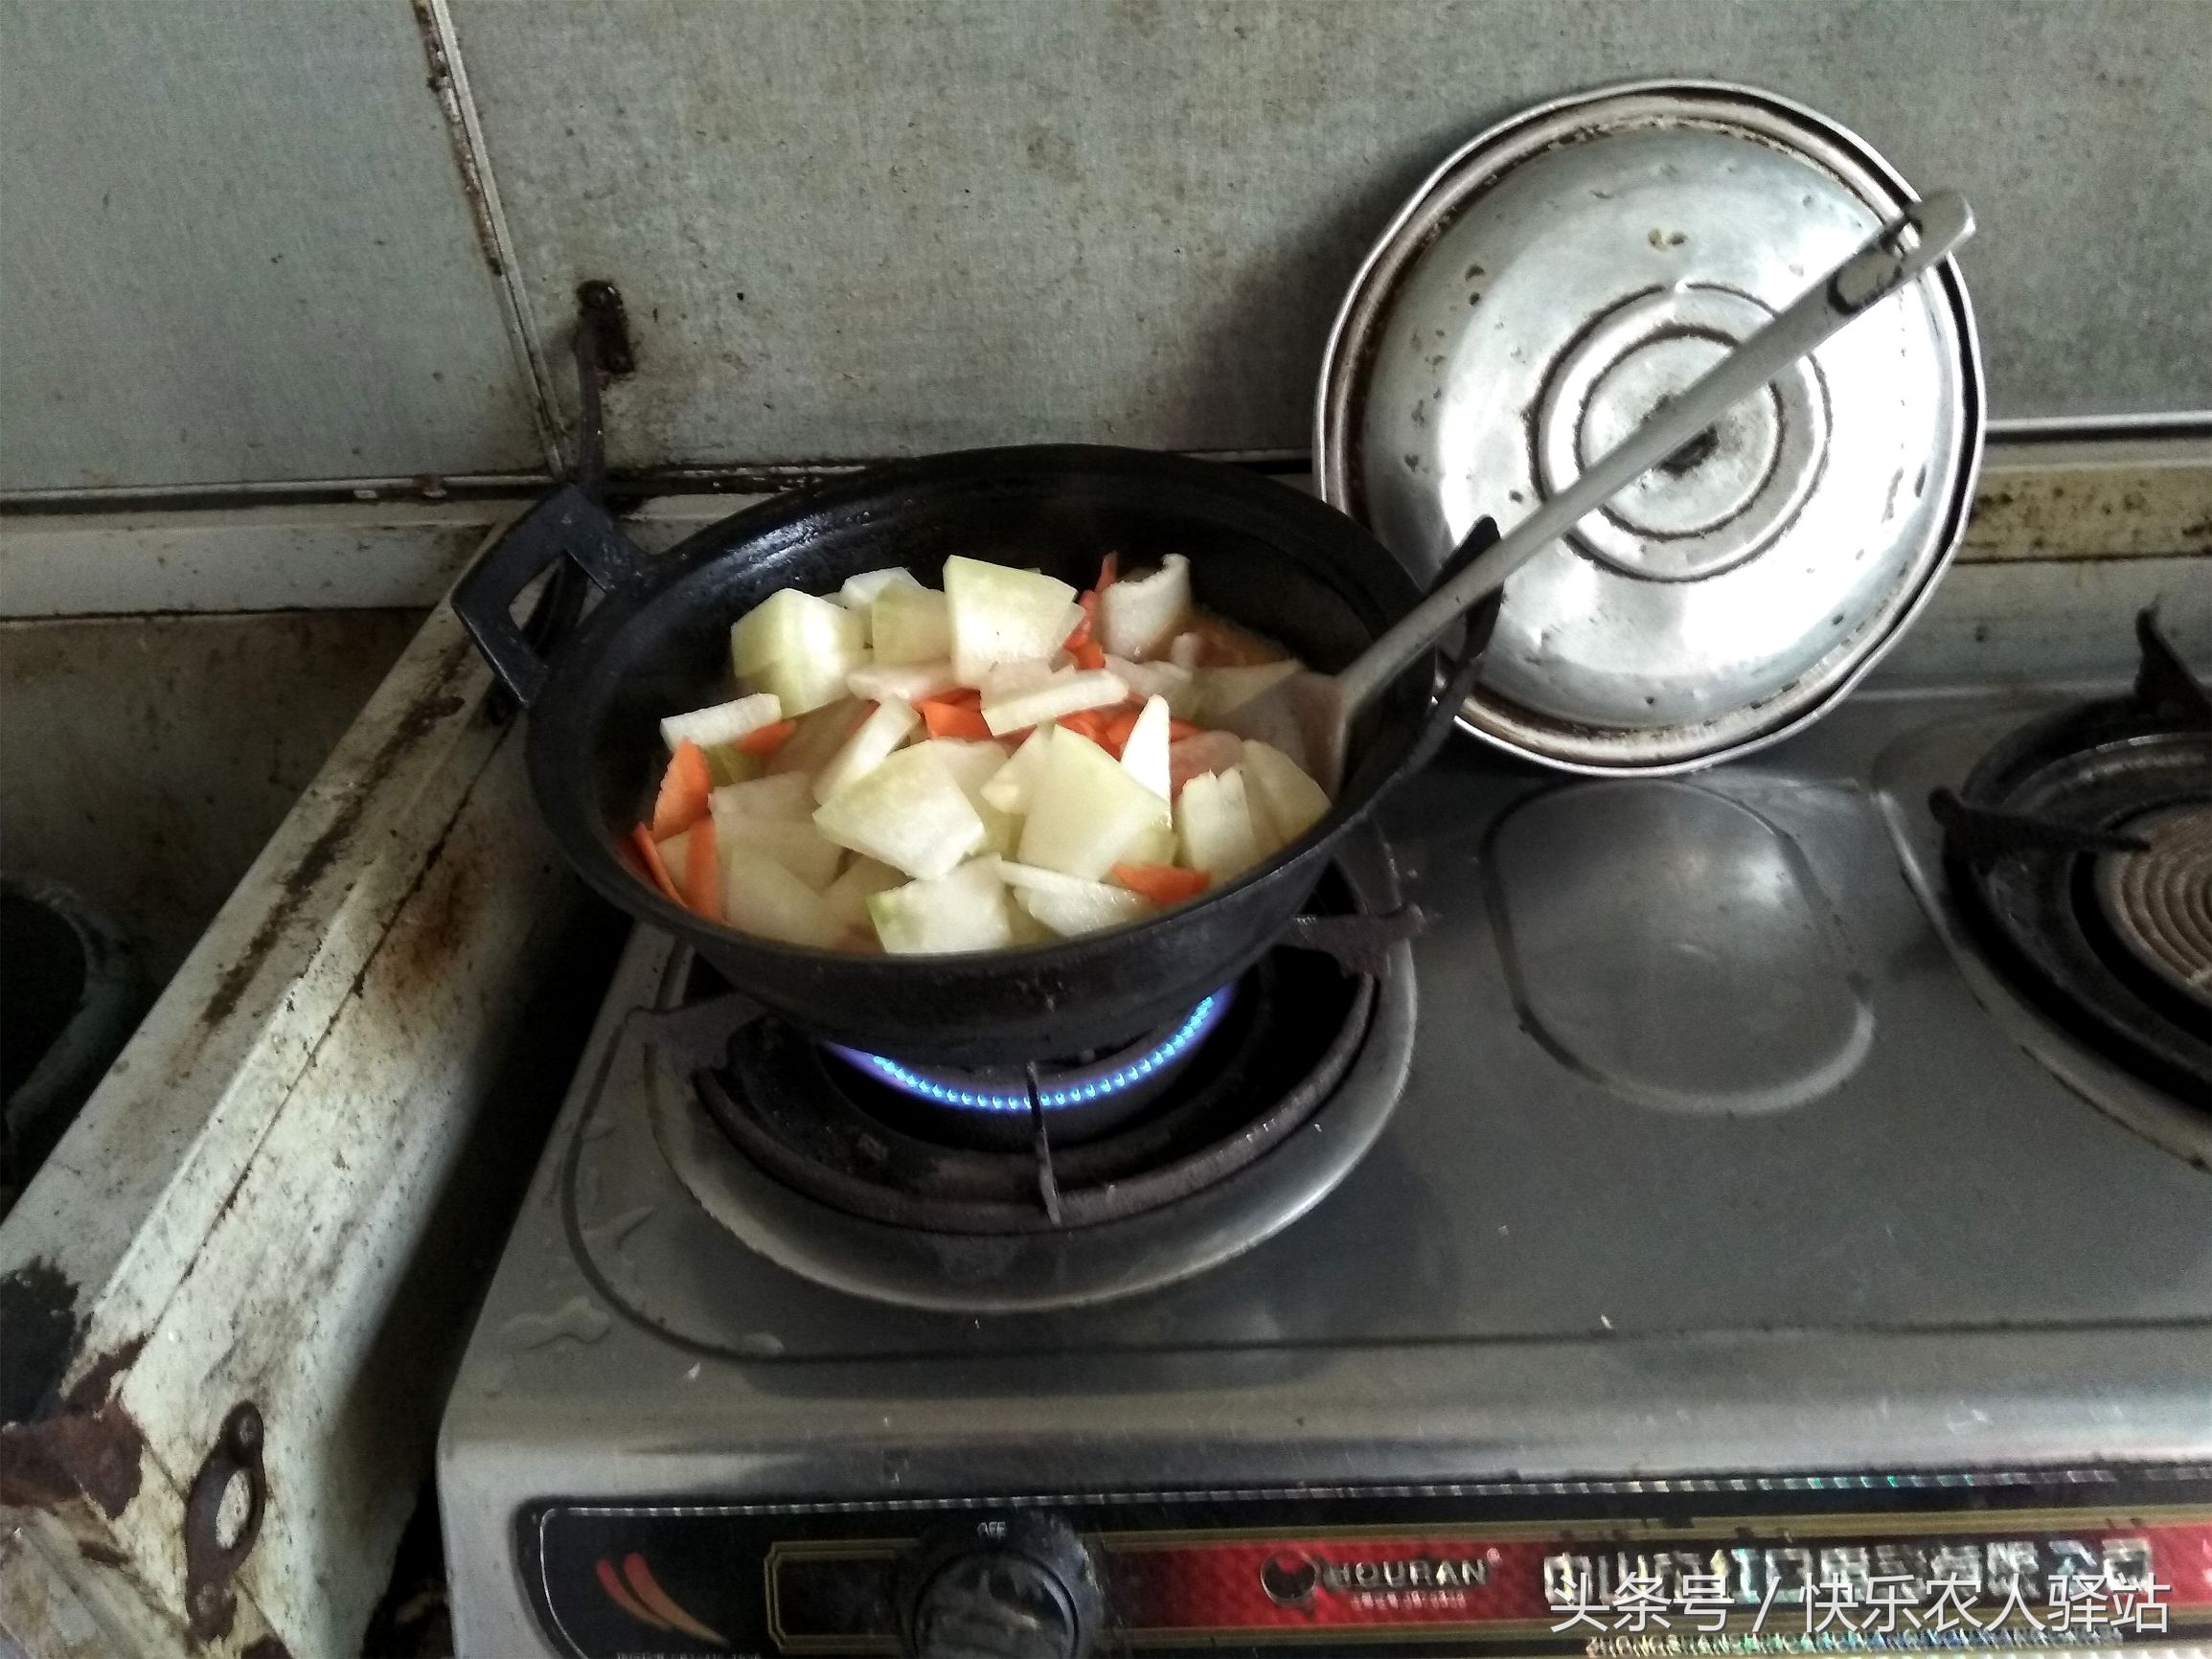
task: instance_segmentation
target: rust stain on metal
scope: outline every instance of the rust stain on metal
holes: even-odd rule
[[[198,1018],[202,1031],[212,1031],[234,1011],[265,961],[318,885],[350,845],[362,814],[383,782],[438,723],[463,710],[466,699],[450,691],[423,696],[396,723],[375,756],[351,785],[344,805],[284,879],[279,897],[239,957],[225,970]],[[447,685],[469,665],[468,647],[460,641],[441,667],[436,684]]]
[[[138,1492],[146,1445],[138,1426],[119,1402],[110,1402],[86,1415],[57,1417],[41,1422],[0,1425],[0,1505],[56,1511],[81,1497],[90,1501],[111,1519],[120,1515]]]
[[[146,1337],[140,1336],[99,1354],[62,1398],[61,1410],[71,1412],[93,1410],[106,1402],[113,1393],[116,1378],[132,1364],[146,1346]]]
[[[580,307],[580,325],[590,330],[593,360],[600,371],[610,378],[627,375],[635,372],[636,362],[625,302],[618,288],[610,282],[594,278],[580,284],[575,292]]]
[[[1978,491],[1959,557],[1969,560],[2167,557],[2212,554],[2212,464],[2154,466],[2105,465],[1992,467]]]
[[[459,178],[482,255],[492,274],[504,278],[506,272],[488,191],[467,133],[449,53],[429,0],[410,0],[410,9],[422,42],[428,68],[426,85],[437,99],[445,122]]]
[[[42,1406],[27,1418],[0,1423],[0,1504],[57,1511],[80,1499],[88,1500],[111,1519],[120,1515],[139,1490],[146,1449],[143,1432],[114,1395],[116,1383],[144,1347],[143,1337],[100,1354],[67,1392],[57,1397],[54,1387],[72,1357],[68,1350],[57,1358],[41,1352],[32,1362],[54,1369],[55,1381],[45,1384]],[[72,1317],[73,1343],[82,1326]],[[12,1372],[19,1356],[10,1355],[9,1364]],[[8,1276],[19,1282],[27,1269]],[[14,1384],[28,1389],[32,1380]]]

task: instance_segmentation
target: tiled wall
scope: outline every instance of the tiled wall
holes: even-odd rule
[[[1302,448],[1318,350],[1342,284],[1402,193],[1462,137],[1520,103],[1626,76],[1696,75],[1745,80],[1798,98],[1859,128],[1920,184],[1964,187],[1985,225],[1965,262],[1983,321],[1999,419],[2212,409],[2212,319],[2202,260],[2212,241],[2212,6],[2178,0],[8,0],[0,6],[0,489],[14,491],[536,472],[562,420],[560,352],[576,283],[614,280],[635,322],[641,365],[609,404],[616,462],[628,467],[843,459],[985,442],[1075,437],[1220,451]]]

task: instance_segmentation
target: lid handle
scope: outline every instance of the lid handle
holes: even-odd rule
[[[1889,224],[1871,242],[1834,273],[1829,282],[1829,300],[1836,311],[1853,317],[1915,279],[1973,233],[1974,225],[1972,210],[1956,190],[1935,192]]]

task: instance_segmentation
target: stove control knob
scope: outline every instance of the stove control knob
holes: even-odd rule
[[[915,1659],[1084,1659],[1102,1622],[1100,1591],[1089,1555],[1067,1523],[1041,1512],[1024,1511],[948,1529],[926,1539],[901,1574],[908,1653]]]

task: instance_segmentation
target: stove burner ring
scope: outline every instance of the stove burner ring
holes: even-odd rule
[[[1054,1114],[1107,1103],[1133,1104],[1166,1085],[1221,1021],[1234,996],[1233,986],[1206,997],[1164,1036],[1153,1033],[1117,1051],[1071,1065],[1036,1068],[1036,1105]],[[965,1110],[1028,1116],[1033,1102],[1028,1068],[967,1069],[924,1066],[830,1043],[829,1051],[885,1086],[930,1104]]]
[[[2203,781],[2212,771],[2212,727],[2138,696],[2061,710],[2019,728],[1988,751],[1965,781],[1945,830],[1946,871],[1962,913],[2001,971],[2074,1034],[2153,1084],[2196,1106],[2212,1087],[2212,1023],[2205,1019],[2204,966],[2212,934],[2202,893],[2212,855],[2204,822],[2212,810]]]
[[[2194,802],[2155,810],[2127,823],[2125,830],[2149,844],[2143,852],[2103,854],[2096,862],[2092,878],[2099,915],[2133,964],[2201,1009],[2212,1010],[2212,802]]]

